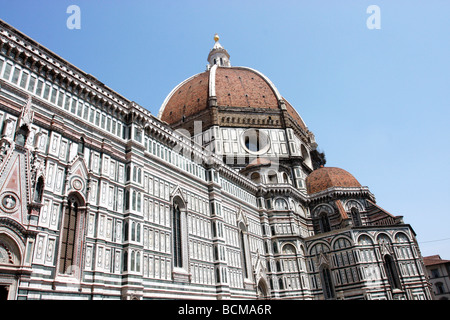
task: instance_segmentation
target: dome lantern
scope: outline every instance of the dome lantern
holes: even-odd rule
[[[208,60],[209,64],[207,67],[209,70],[213,65],[217,65],[223,67],[229,67],[231,66],[230,61],[230,56],[227,51],[222,46],[219,42],[219,36],[217,33],[214,35],[214,39],[215,43],[208,56]]]

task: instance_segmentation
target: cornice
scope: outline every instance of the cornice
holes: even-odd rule
[[[31,97],[33,105],[50,111],[54,115],[50,117],[40,113],[36,113],[32,123],[37,124],[43,128],[64,134],[77,142],[82,135],[86,142],[86,146],[97,151],[102,151],[106,140],[113,141],[118,144],[123,144],[124,140],[119,138],[112,134],[97,128],[96,126],[90,125],[90,131],[95,132],[102,137],[101,139],[93,137],[93,135],[86,136],[85,134],[80,135],[80,132],[73,129],[66,125],[68,119],[74,124],[80,121],[71,113],[56,107],[42,99],[35,96],[1,79],[0,80],[0,91],[12,93],[16,95],[15,100],[23,99],[23,101],[11,101],[8,97],[8,103],[12,104],[16,107],[22,109],[26,103],[28,97]],[[19,115],[21,111],[15,110],[13,113]],[[117,156],[117,151],[115,153]]]
[[[127,115],[130,101],[104,84],[92,75],[85,72],[73,65],[56,54],[1,20],[0,21],[0,49],[4,47],[7,48],[7,56],[14,55],[15,62],[21,64],[24,68],[36,71],[42,76],[46,77],[51,76],[65,88],[72,88],[79,91],[79,96],[83,95],[88,97],[92,100],[96,100],[100,106],[110,108],[114,111],[122,112]]]
[[[374,201],[375,199],[374,195],[370,191],[368,187],[362,186],[364,187],[332,187],[322,191],[312,194],[310,194],[308,198],[310,203],[314,203],[331,200],[338,198],[349,197],[355,198],[356,197],[361,197],[368,198]]]
[[[303,203],[307,203],[309,201],[308,196],[307,194],[302,192],[296,188],[289,184],[262,184],[260,187],[261,194],[266,196],[271,195],[279,195],[290,196],[294,197],[298,199]]]

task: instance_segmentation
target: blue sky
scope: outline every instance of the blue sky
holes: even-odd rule
[[[371,190],[380,206],[395,215],[401,215],[415,230],[423,255],[440,254],[443,259],[450,259],[450,168],[450,58],[450,1],[407,1],[356,0],[350,1],[278,1],[273,0],[245,1],[178,1],[120,0],[96,1],[0,0],[0,18],[129,99],[135,101],[156,115],[162,102],[173,87],[190,76],[205,70],[207,56],[214,43],[214,33],[220,34],[220,43],[230,52],[232,65],[249,67],[259,70],[271,79],[281,93],[297,110],[315,135],[320,149],[326,152],[328,166],[336,166],[348,171]],[[68,5],[79,5],[81,12],[81,30],[67,29],[66,22],[70,15],[66,12]],[[365,12],[370,4],[380,7],[381,29],[368,29],[366,23],[371,14]]]

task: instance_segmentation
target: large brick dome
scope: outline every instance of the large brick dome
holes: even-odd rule
[[[333,187],[361,187],[361,185],[353,175],[346,171],[342,169],[334,167],[322,167],[312,172],[306,179],[306,185],[308,194],[316,193],[327,189]]]
[[[189,117],[196,115],[209,108],[209,100],[213,99],[217,101],[217,106],[262,109],[280,110],[282,103],[285,105],[287,112],[292,118],[302,129],[306,130],[306,126],[296,110],[281,96],[276,88],[270,80],[261,73],[253,69],[245,67],[225,67],[215,66],[204,72],[195,75],[184,81],[174,88],[165,100],[160,110],[159,118],[169,124],[173,124],[178,123]]]
[[[258,71],[247,67],[235,67],[231,66],[228,53],[218,42],[218,36],[215,44],[208,56],[209,64],[206,71],[195,75],[182,82],[172,90],[163,103],[158,114],[158,118],[172,126],[179,127],[193,119],[199,119],[210,124],[216,124],[220,122],[210,109],[217,106],[221,116],[227,118],[232,113],[237,114],[250,113],[262,115],[266,114],[268,120],[278,119],[279,126],[288,121],[288,125],[299,126],[304,132],[308,131],[304,122],[297,112],[280,94],[275,86],[265,75]],[[261,123],[265,120],[250,115],[247,119],[239,119],[240,123],[247,123],[254,124],[254,120]],[[284,118],[280,116],[283,113],[287,114]],[[267,125],[272,123],[265,121]],[[271,122],[276,124],[277,120]],[[275,117],[270,117],[271,113]]]

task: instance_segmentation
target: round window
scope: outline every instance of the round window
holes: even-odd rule
[[[12,193],[8,192],[2,195],[0,204],[3,211],[10,213],[18,209],[18,202],[19,201],[16,195]]]
[[[269,136],[264,132],[260,130],[256,129],[247,129],[242,135],[242,139],[241,141],[244,148],[247,152],[254,154],[261,154],[265,153],[269,150],[270,144]]]

